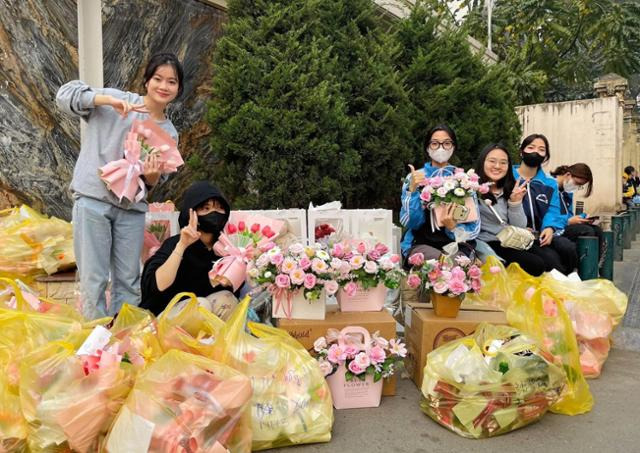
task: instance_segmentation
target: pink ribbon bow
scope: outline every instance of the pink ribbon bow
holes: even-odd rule
[[[213,247],[215,253],[219,256],[224,256],[220,260],[216,261],[212,269],[209,273],[209,278],[213,287],[220,284],[231,285],[235,292],[243,284],[246,278],[247,270],[247,264],[253,256],[254,248],[251,243],[245,247],[236,247],[225,233],[221,233],[220,237]]]
[[[143,167],[140,158],[141,145],[137,139],[138,134],[134,132],[129,132],[126,137],[124,145],[124,158],[114,161],[108,163],[99,169],[100,176],[110,190],[118,197],[119,201],[125,198],[132,202],[138,202],[142,200],[146,193],[145,185],[141,177],[143,173]]]

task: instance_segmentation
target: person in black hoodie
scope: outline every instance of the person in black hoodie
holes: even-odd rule
[[[185,193],[179,218],[180,233],[165,240],[157,252],[145,262],[141,281],[142,299],[140,307],[150,310],[156,315],[160,314],[175,295],[181,292],[194,292],[202,303],[208,302],[199,298],[207,298],[209,302],[214,302],[210,309],[215,305],[216,296],[225,301],[224,305],[228,305],[229,301],[236,301],[235,297],[223,286],[211,287],[208,275],[215,261],[221,258],[214,253],[213,247],[229,218],[231,206],[219,189],[206,181],[200,181],[192,184]]]

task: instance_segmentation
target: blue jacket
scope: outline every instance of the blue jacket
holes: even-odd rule
[[[561,213],[559,192],[556,180],[547,175],[540,167],[535,176],[531,179],[527,188],[527,193],[523,200],[523,204],[527,218],[527,226],[539,232],[549,227],[556,231],[562,230],[566,227],[568,218],[566,215]],[[518,171],[519,165],[514,165],[512,170],[514,176],[517,180],[521,178]]]
[[[438,242],[444,242],[444,244],[454,241],[454,233],[444,228],[436,232],[426,231],[422,231],[426,228],[430,228],[430,221],[426,216],[427,211],[419,197],[420,191],[409,192],[410,175],[409,174],[402,185],[401,199],[400,222],[407,230],[401,244],[402,253],[406,256],[409,250],[414,244],[414,240],[417,235],[424,237],[432,237],[434,240],[434,244],[428,244],[438,247]],[[423,169],[426,177],[441,176],[450,176],[454,174],[456,167],[449,165],[442,168],[433,167],[430,163],[426,163]],[[475,239],[478,235],[480,231],[480,220],[474,222],[459,224],[458,226],[470,233],[470,239]]]

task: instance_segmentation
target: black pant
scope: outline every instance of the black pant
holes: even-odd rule
[[[540,276],[545,270],[545,262],[543,258],[532,251],[535,246],[528,250],[519,250],[511,248],[502,247],[499,241],[492,241],[487,244],[503,259],[504,259],[507,265],[515,262],[519,264],[524,271],[533,276]]]
[[[578,260],[576,245],[567,238],[560,236],[554,236],[551,244],[543,247],[541,247],[538,240],[535,241],[534,245],[529,251],[535,254],[543,259],[545,264],[545,271],[550,271],[555,269],[566,275],[568,275],[576,269]]]
[[[602,229],[598,226],[587,224],[577,224],[573,225],[569,225],[564,231],[563,236],[576,244],[579,236],[593,237],[597,237],[599,242],[599,267],[602,266],[607,250],[607,245],[603,238]]]

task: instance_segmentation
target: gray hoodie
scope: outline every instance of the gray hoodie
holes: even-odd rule
[[[492,205],[498,214],[507,224],[524,228],[527,226],[527,220],[522,203],[513,203],[505,198],[503,194],[498,195],[500,196],[496,196],[497,203]],[[504,228],[491,209],[485,204],[484,200],[479,200],[480,210],[481,232],[477,238],[486,242],[494,241],[498,241],[496,234]]]
[[[98,169],[109,162],[123,158],[124,154],[123,142],[126,135],[135,119],[142,120],[148,119],[148,114],[132,112],[125,119],[109,106],[95,106],[94,101],[96,94],[102,94],[125,100],[133,104],[143,103],[143,98],[138,94],[110,88],[99,89],[93,88],[81,81],[75,80],[67,83],[58,90],[56,100],[58,108],[65,113],[78,116],[87,122],[84,140],[75,166],[70,188],[75,199],[82,195],[109,203],[123,209],[145,212],[149,209],[146,200],[131,204],[125,197],[121,201],[109,190],[99,176]],[[169,119],[157,123],[172,136],[178,142],[178,133]],[[163,174],[161,181],[167,178]]]

